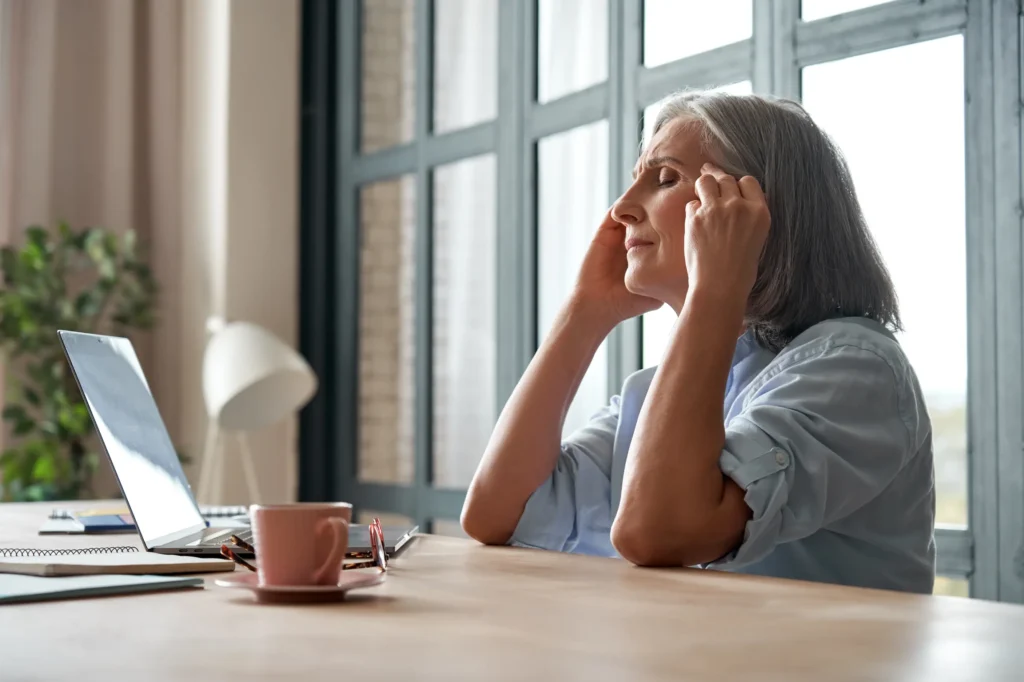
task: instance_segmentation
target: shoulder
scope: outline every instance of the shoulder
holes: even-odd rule
[[[909,390],[916,390],[912,368],[895,336],[881,325],[871,320],[858,318],[840,318],[822,322],[810,328],[795,338],[778,354],[766,369],[765,375],[789,372],[816,371],[844,373],[867,371],[877,375],[878,380],[883,383],[901,386]],[[769,378],[763,375],[762,380]]]
[[[896,338],[879,323],[862,318],[840,318],[819,323],[802,333],[786,346],[747,388],[745,403],[768,402],[812,414],[828,415],[831,421],[879,425],[891,417],[904,427],[912,450],[931,430],[918,382],[910,363]]]

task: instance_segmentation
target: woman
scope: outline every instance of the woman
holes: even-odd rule
[[[684,92],[663,106],[632,183],[600,225],[581,267],[576,286],[503,411],[467,495],[461,522],[467,533],[479,541],[620,557],[642,566],[699,566],[755,574],[930,593],[934,579],[934,499],[931,427],[914,373],[892,334],[900,325],[896,293],[863,219],[846,165],[836,149],[797,103],[763,97]],[[660,365],[629,376],[617,397],[585,427],[560,444],[563,417],[599,344],[618,323],[664,304],[679,315]]]

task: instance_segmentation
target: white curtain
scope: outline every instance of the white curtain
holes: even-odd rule
[[[540,140],[538,155],[539,334],[543,339],[575,281],[582,259],[610,202],[609,192],[608,123],[601,121]],[[608,3],[604,0],[542,0],[539,4],[538,66],[541,97],[558,97],[605,80],[607,76]],[[595,412],[607,403],[609,388],[607,384],[607,347],[602,344],[582,382],[566,417],[563,434],[567,435],[585,424]]]
[[[433,398],[434,484],[440,487],[465,487],[470,481],[485,448],[497,415],[495,374],[496,362],[496,160],[492,154],[443,166],[435,170],[433,203],[434,227],[434,317]],[[497,3],[493,0],[443,0],[437,4],[436,25],[439,62],[435,82],[435,127],[450,130],[494,118],[496,110],[497,48]]]

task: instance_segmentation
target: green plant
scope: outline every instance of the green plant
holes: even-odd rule
[[[71,374],[56,333],[58,329],[127,336],[133,331],[151,328],[155,321],[157,285],[150,269],[139,257],[134,231],[118,236],[95,227],[76,231],[61,223],[55,234],[39,226],[28,227],[22,247],[0,248],[3,288],[0,292],[0,356],[6,367],[7,398],[2,416],[15,440],[0,456],[0,500],[75,499],[91,491],[91,481],[98,458],[90,417]]]

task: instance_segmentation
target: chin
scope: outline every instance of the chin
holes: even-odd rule
[[[639,267],[631,262],[624,276],[624,285],[629,292],[658,300],[671,305],[672,292],[679,290],[680,283],[685,291],[685,281],[681,283],[677,282],[669,283],[664,276],[659,277],[654,268],[648,267]]]
[[[643,272],[638,270],[631,265],[627,270],[624,277],[624,284],[627,290],[634,294],[646,296],[653,296],[652,288],[650,285],[649,278],[645,277]]]

